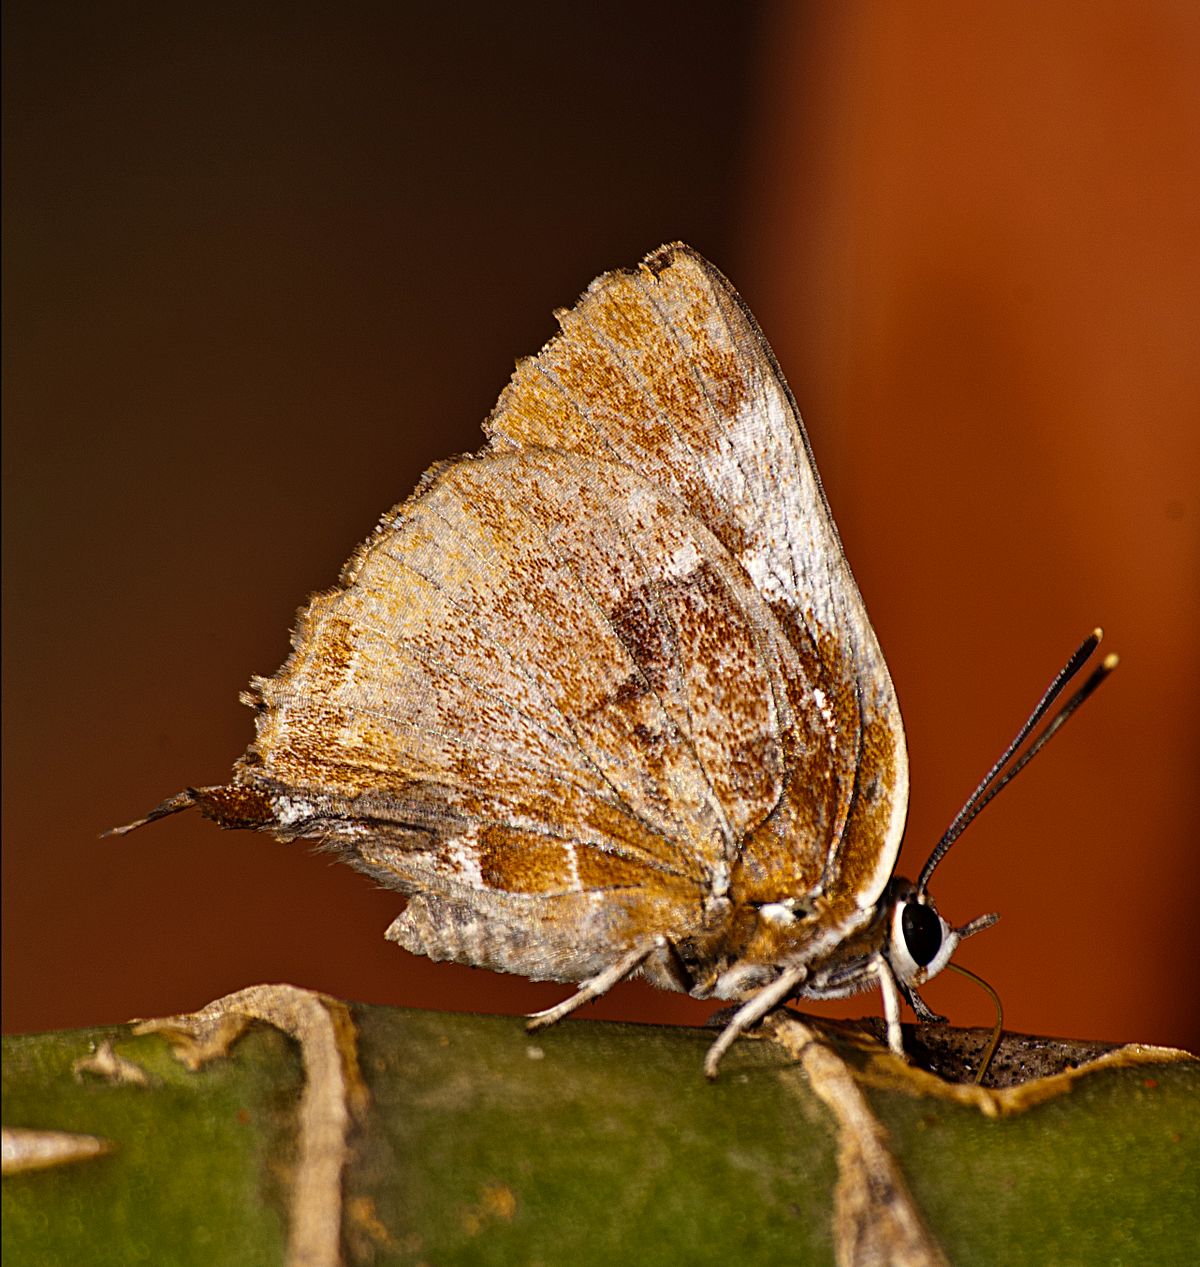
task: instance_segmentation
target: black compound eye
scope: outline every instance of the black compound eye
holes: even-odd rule
[[[936,912],[926,905],[916,902],[907,902],[904,907],[901,916],[901,926],[906,947],[913,960],[918,966],[923,967],[933,961],[942,945],[942,935],[941,922]]]

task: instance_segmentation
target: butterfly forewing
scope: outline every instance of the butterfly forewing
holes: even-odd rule
[[[610,457],[641,472],[659,488],[669,489],[726,547],[772,610],[796,655],[787,679],[790,719],[784,730],[788,776],[771,820],[744,842],[741,855],[747,892],[764,901],[803,894],[809,849],[818,849],[825,860],[823,902],[850,912],[873,906],[895,864],[907,806],[907,759],[902,725],[891,679],[844,555],[793,400],[762,335],[736,293],[719,272],[686,246],[663,247],[636,270],[614,272],[597,279],[570,312],[559,314],[563,334],[520,366],[485,427],[497,447],[547,445]],[[827,813],[826,786],[834,788],[835,810]]]

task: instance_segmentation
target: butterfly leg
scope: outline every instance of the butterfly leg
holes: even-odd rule
[[[901,998],[900,991],[890,966],[881,955],[874,960],[874,972],[880,987],[887,1029],[887,1039],[889,1048],[902,1059],[905,1057],[900,1019]]]
[[[634,972],[653,954],[666,945],[665,937],[659,937],[647,945],[636,948],[590,979],[582,983],[578,991],[563,1002],[529,1017],[526,1028],[531,1032],[556,1023],[584,1004],[600,997],[620,981]]]
[[[763,1018],[767,1013],[787,999],[808,974],[807,967],[797,966],[783,972],[776,980],[763,988],[739,1008],[707,1053],[704,1062],[704,1072],[710,1080],[717,1076],[720,1062],[726,1052],[743,1032]]]

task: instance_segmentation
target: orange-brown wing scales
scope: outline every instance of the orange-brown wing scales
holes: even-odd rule
[[[312,794],[314,833],[351,847],[363,867],[394,886],[506,919],[537,917],[528,901],[607,894],[603,906],[630,936],[695,928],[705,898],[721,886],[741,841],[776,810],[786,774],[783,718],[794,738],[785,668],[790,654],[770,611],[705,526],[630,468],[543,450],[447,466],[392,516],[355,560],[349,586],[315,598],[297,628],[294,653],[275,679],[258,681],[258,740],[238,776],[243,782],[295,790],[291,804]],[[807,880],[818,880],[825,854],[808,848]]]
[[[784,770],[777,701],[784,686],[776,665],[769,614],[705,527],[627,468],[534,452],[513,466],[513,486],[524,510],[543,537],[546,552],[562,561],[601,610],[606,623],[662,706],[678,741],[693,755],[725,839],[725,858],[731,861],[742,836],[767,814],[780,795]]]
[[[787,778],[773,813],[745,840],[741,855],[743,892],[748,899],[769,901],[803,892],[811,877],[812,841],[819,840],[828,928],[874,902],[894,865],[907,804],[907,757],[892,683],[839,541],[794,405],[758,328],[720,273],[686,248],[668,246],[634,270],[599,277],[571,311],[558,314],[563,331],[535,357],[521,363],[486,426],[496,452],[568,447],[627,465],[675,496],[716,536],[770,606],[794,653],[786,673],[788,719],[781,735]]]

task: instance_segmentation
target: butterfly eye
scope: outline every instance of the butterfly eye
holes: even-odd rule
[[[935,911],[925,904],[913,901],[904,904],[901,916],[901,927],[905,946],[912,959],[918,967],[924,967],[933,961],[941,948],[943,939],[941,920]]]

